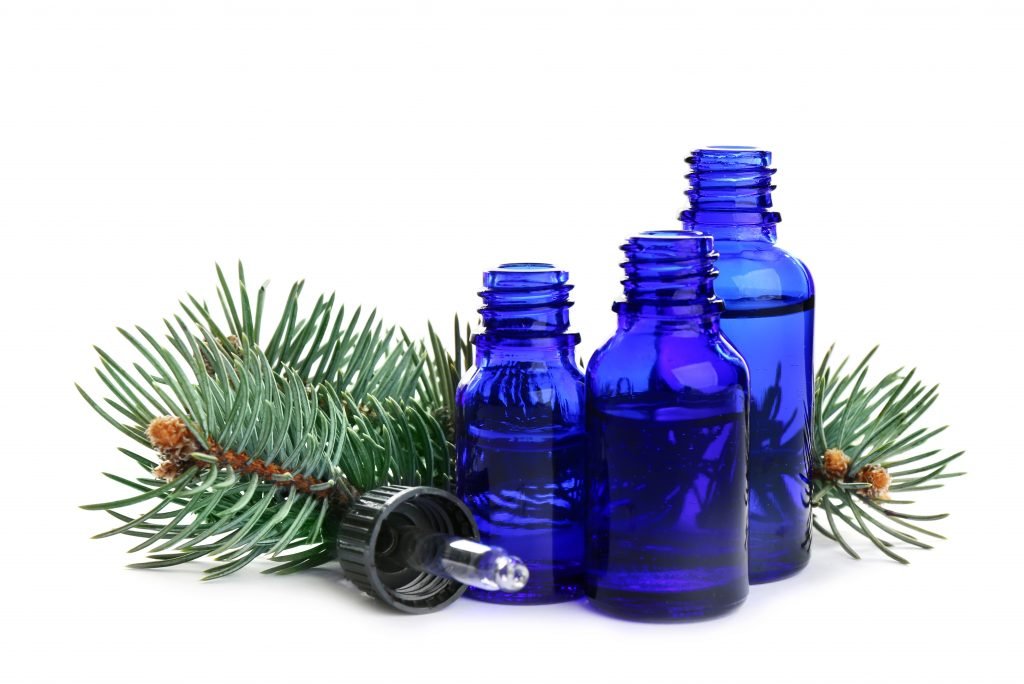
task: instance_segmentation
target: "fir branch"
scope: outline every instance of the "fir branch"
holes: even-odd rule
[[[261,333],[266,283],[259,288],[255,310],[249,298],[243,266],[239,264],[237,293],[230,288],[221,268],[217,267],[219,286],[216,292],[227,327],[219,326],[207,303],[191,295],[179,305],[192,323],[210,332],[216,346],[227,352],[237,351],[243,337],[262,349],[272,369],[277,373],[289,368],[308,385],[332,384],[338,392],[346,392],[362,403],[370,395],[406,401],[418,399],[417,390],[426,360],[421,345],[414,344],[402,329],[392,326],[386,327],[379,321],[375,310],[364,317],[361,306],[348,316],[345,305],[337,305],[337,294],[319,296],[308,314],[302,314],[301,297],[305,281],[298,281],[292,285],[270,340],[262,346]]]
[[[232,290],[218,267],[220,321],[202,301],[190,295],[181,315],[167,321],[163,340],[141,328],[121,331],[141,360],[123,365],[101,349],[97,373],[110,396],[98,401],[79,386],[82,396],[96,412],[126,436],[155,452],[155,460],[125,449],[120,450],[150,474],[132,479],[110,474],[110,478],[133,491],[130,496],[84,508],[108,511],[120,524],[98,536],[128,535],[144,540],[131,551],[149,550],[150,560],[132,567],[165,567],[209,556],[220,562],[206,571],[208,580],[235,572],[262,555],[280,563],[268,571],[286,574],[330,561],[334,554],[330,524],[360,492],[386,484],[427,484],[446,488],[451,482],[452,444],[437,416],[451,405],[438,388],[451,386],[451,373],[435,347],[412,341],[400,328],[384,327],[373,312],[362,321],[360,309],[347,318],[343,306],[335,310],[335,296],[318,298],[308,316],[300,315],[301,282],[294,284],[267,347],[260,347],[266,286],[260,287],[253,302],[240,264],[236,291]],[[143,511],[121,512],[142,505]]]
[[[839,522],[871,541],[882,553],[901,563],[910,562],[892,549],[896,542],[924,549],[933,548],[910,532],[938,538],[943,536],[908,521],[927,522],[944,519],[949,514],[913,515],[894,510],[892,506],[911,504],[908,500],[892,500],[891,492],[917,491],[941,487],[944,479],[964,474],[946,472],[947,466],[963,455],[962,451],[947,456],[936,450],[913,453],[946,428],[921,428],[917,424],[937,398],[937,386],[929,387],[914,379],[916,370],[905,372],[902,368],[885,375],[873,385],[867,381],[870,360],[877,350],[876,346],[850,372],[844,372],[849,358],[831,368],[832,348],[825,355],[816,377],[813,438],[812,505],[824,513],[827,526],[815,515],[814,526],[819,532],[838,543],[852,558],[860,558],[840,532]]]

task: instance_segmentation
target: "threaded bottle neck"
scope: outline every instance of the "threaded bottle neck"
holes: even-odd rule
[[[774,243],[776,236],[776,225],[781,219],[780,213],[771,210],[772,204],[771,192],[776,187],[770,182],[777,169],[771,168],[771,152],[748,147],[728,146],[713,146],[696,150],[686,160],[692,170],[687,176],[691,187],[686,191],[691,207],[681,213],[680,218],[685,228],[713,235],[718,240],[767,240]]]
[[[622,317],[630,318],[638,316],[680,320],[687,319],[701,319],[716,325],[724,304],[715,294],[713,282],[719,272],[713,265],[718,256],[714,250],[713,237],[690,231],[649,231],[630,238],[622,247],[627,259],[622,265],[627,277],[623,280],[624,298],[612,307]]]
[[[484,330],[473,338],[478,347],[502,344],[520,347],[534,347],[549,346],[560,341],[574,343],[580,338],[577,334],[569,332],[569,308],[573,305],[568,296],[573,287],[568,283],[569,273],[546,263],[507,263],[484,273],[483,282],[485,289],[479,293],[484,305],[479,309]]]

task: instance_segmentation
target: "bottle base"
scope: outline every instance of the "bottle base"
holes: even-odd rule
[[[595,590],[587,589],[588,604],[600,612],[623,619],[645,622],[662,622],[695,621],[718,617],[733,611],[746,600],[748,593],[746,584],[741,588],[726,588],[720,587],[699,592],[673,593],[600,588]]]
[[[663,623],[668,622],[695,622],[723,617],[739,608],[746,601],[746,595],[733,602],[708,606],[674,606],[670,604],[638,606],[634,601],[598,600],[588,597],[587,604],[598,612],[615,618],[637,622]]]

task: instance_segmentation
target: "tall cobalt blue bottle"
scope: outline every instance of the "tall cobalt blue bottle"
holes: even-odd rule
[[[711,147],[694,151],[687,161],[691,165],[689,198],[692,206],[680,216],[686,228],[712,235],[721,255],[716,290],[726,303],[721,328],[747,362],[751,376],[750,473],[750,577],[754,584],[791,576],[807,564],[810,552],[810,464],[814,287],[808,270],[799,260],[774,245],[779,214],[771,210],[772,174],[770,152],[745,147]]]
[[[584,383],[574,355],[579,334],[569,332],[569,275],[549,264],[511,263],[485,273],[482,315],[483,331],[473,338],[476,348],[475,367],[456,391],[457,445],[457,493],[477,517],[483,543],[505,547],[525,561],[531,574],[526,588],[514,594],[470,589],[468,596],[495,603],[551,603],[580,597],[583,568],[583,471],[585,463]]]
[[[659,231],[632,237],[626,244],[624,299],[612,306],[618,315],[618,331],[592,358],[587,368],[588,496],[586,595],[598,608],[627,617],[642,619],[682,619],[720,614],[743,601],[748,592],[746,476],[748,404],[748,374],[743,360],[720,333],[718,321],[723,302],[714,295],[713,279],[716,275],[712,238],[682,231]]]

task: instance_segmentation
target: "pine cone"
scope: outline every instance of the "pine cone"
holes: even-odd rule
[[[174,460],[163,460],[152,472],[155,477],[162,479],[168,482],[173,482],[183,471],[182,469],[183,463],[176,459]]]
[[[191,461],[191,454],[199,449],[199,445],[195,440],[185,423],[181,418],[174,416],[164,416],[153,419],[147,429],[146,433],[154,449],[159,452],[163,460],[153,471],[154,476],[171,482],[184,470],[184,466]]]
[[[825,451],[823,459],[824,465],[824,473],[829,479],[836,480],[842,480],[846,477],[851,460],[842,450],[833,448]]]
[[[884,499],[888,499],[889,495],[888,490],[891,484],[891,477],[887,471],[883,466],[871,464],[864,467],[857,473],[855,481],[870,484],[869,488],[858,490],[860,494],[871,498]]]
[[[193,437],[185,423],[181,418],[174,416],[164,416],[153,419],[149,425],[146,432],[154,449],[158,450],[163,456],[170,458],[190,454],[200,447]]]

